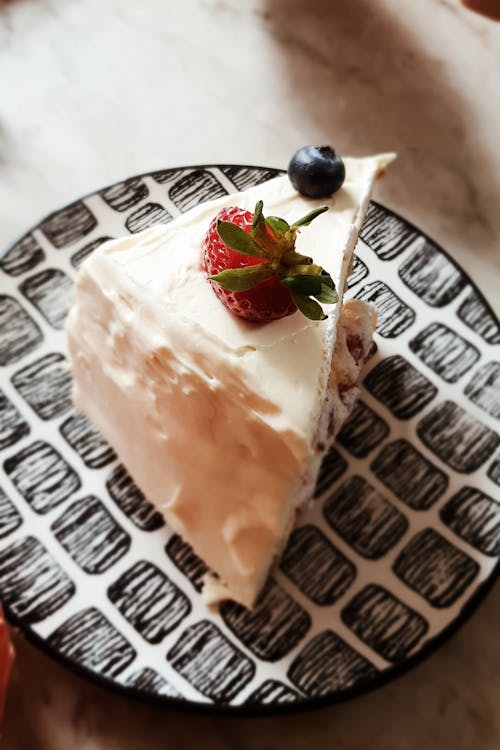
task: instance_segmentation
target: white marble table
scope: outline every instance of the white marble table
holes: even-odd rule
[[[500,153],[498,149],[500,26],[469,13],[454,0],[182,0],[0,0],[0,246],[6,245],[50,210],[99,186],[146,170],[202,162],[251,163],[282,167],[298,145],[331,143],[342,153],[360,154],[378,150],[397,150],[401,158],[379,188],[378,198],[422,227],[449,250],[477,282],[498,312]],[[125,750],[164,748],[211,748],[322,748],[404,750],[470,750],[492,750],[500,745],[500,643],[498,639],[500,600],[497,588],[467,626],[443,649],[409,675],[371,695],[333,709],[287,719],[224,720],[173,715],[127,702],[68,674],[16,636],[17,662],[7,709],[3,746],[8,750]]]

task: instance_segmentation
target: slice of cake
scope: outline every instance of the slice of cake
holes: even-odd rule
[[[251,607],[286,541],[299,511],[313,492],[322,457],[354,402],[360,367],[368,355],[375,321],[373,312],[360,302],[342,303],[342,294],[374,181],[393,156],[383,155],[345,161],[346,176],[342,188],[327,200],[309,199],[298,193],[286,176],[196,208],[167,225],[155,227],[136,235],[105,243],[83,264],[76,283],[75,304],[66,322],[76,407],[89,416],[116,451],[141,490],[214,573],[205,582],[206,601],[229,597]],[[322,206],[329,208],[297,236],[295,252],[313,258],[331,276],[339,301],[325,305],[327,320],[311,320],[298,313],[264,324],[247,322],[233,315],[215,295],[202,262],[202,248],[207,229],[220,210],[231,205],[250,210],[261,200],[267,212],[289,221]]]

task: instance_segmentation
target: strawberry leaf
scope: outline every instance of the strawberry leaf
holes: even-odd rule
[[[276,241],[273,235],[268,230],[266,220],[262,213],[263,203],[262,201],[258,201],[255,208],[254,217],[250,234],[261,250],[262,255],[266,257],[271,257],[276,254]]]
[[[289,276],[281,279],[281,283],[289,289],[293,295],[293,293],[304,296],[314,296],[319,302],[327,304],[335,304],[338,300],[338,296],[333,281],[329,275],[324,274],[322,275],[299,275]]]
[[[328,317],[324,313],[320,305],[314,300],[307,296],[292,292],[292,297],[297,307],[304,316],[312,320],[324,320]]]
[[[284,266],[294,267],[300,265],[309,265],[313,264],[313,260],[310,256],[306,256],[302,254],[298,253],[293,249],[284,254],[281,261]]]
[[[267,224],[273,232],[276,237],[278,238],[285,237],[286,233],[290,231],[290,225],[283,219],[279,217],[274,216],[270,216],[265,219]]]
[[[312,294],[319,302],[326,304],[333,304],[337,303],[339,298],[338,295],[334,287],[333,289],[322,281],[322,277],[320,277],[321,281],[321,290],[319,294]]]
[[[336,290],[334,282],[329,273],[325,272],[321,275],[321,279],[322,283],[331,289]]]
[[[322,282],[320,276],[308,275],[296,275],[292,276],[288,276],[282,279],[281,280],[281,284],[285,286],[293,293],[306,296],[312,295],[315,296],[321,293]]]
[[[224,243],[232,250],[241,254],[256,257],[264,257],[263,251],[255,241],[252,236],[233,223],[219,220],[217,223],[217,232]]]
[[[314,209],[305,216],[295,222],[291,225],[291,229],[295,229],[300,227],[307,226],[312,222],[315,218],[328,210],[328,206],[322,206]]]
[[[214,276],[210,276],[209,280],[218,282],[224,289],[229,291],[240,292],[249,290],[256,285],[272,276],[273,272],[266,263],[250,266],[244,268],[230,269],[225,270]]]
[[[256,204],[254,212],[254,216],[251,229],[251,233],[256,228],[263,219],[263,201],[259,200]]]
[[[288,271],[287,275],[292,276],[299,276],[303,275],[312,276],[319,276],[322,274],[326,273],[322,267],[318,265],[311,262],[309,258],[307,258],[307,263],[298,262],[290,267]]]

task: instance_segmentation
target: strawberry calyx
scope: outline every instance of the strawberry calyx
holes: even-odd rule
[[[230,221],[217,220],[217,232],[223,243],[233,251],[241,254],[258,258],[260,262],[244,267],[224,270],[214,276],[208,276],[209,280],[217,282],[224,289],[234,292],[246,291],[268,279],[276,277],[281,284],[288,289],[296,306],[304,316],[312,320],[323,320],[327,317],[320,304],[333,304],[339,300],[332,277],[320,266],[314,263],[312,258],[299,253],[295,249],[296,237],[301,228],[307,226],[317,217],[328,210],[327,206],[318,207],[291,225],[281,217],[263,215],[263,201],[258,201],[255,208],[252,226],[249,233]]]

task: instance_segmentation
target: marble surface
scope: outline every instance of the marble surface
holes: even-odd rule
[[[378,198],[420,226],[451,252],[475,280],[498,312],[500,155],[498,150],[500,25],[471,14],[455,0],[203,0],[141,0],[0,0],[0,247],[8,244],[46,213],[88,191],[134,173],[192,163],[233,162],[285,167],[290,154],[303,143],[331,143],[343,154],[395,149],[401,156],[378,190]],[[362,699],[327,710],[285,719],[195,719],[136,705],[85,682],[60,668],[16,635],[17,661],[7,707],[2,748],[9,750],[131,750],[137,748],[198,748],[202,736],[204,748],[272,750],[276,747],[393,750],[443,750],[492,750],[500,745],[500,643],[498,639],[500,600],[498,586],[473,618],[444,648],[404,678]]]

